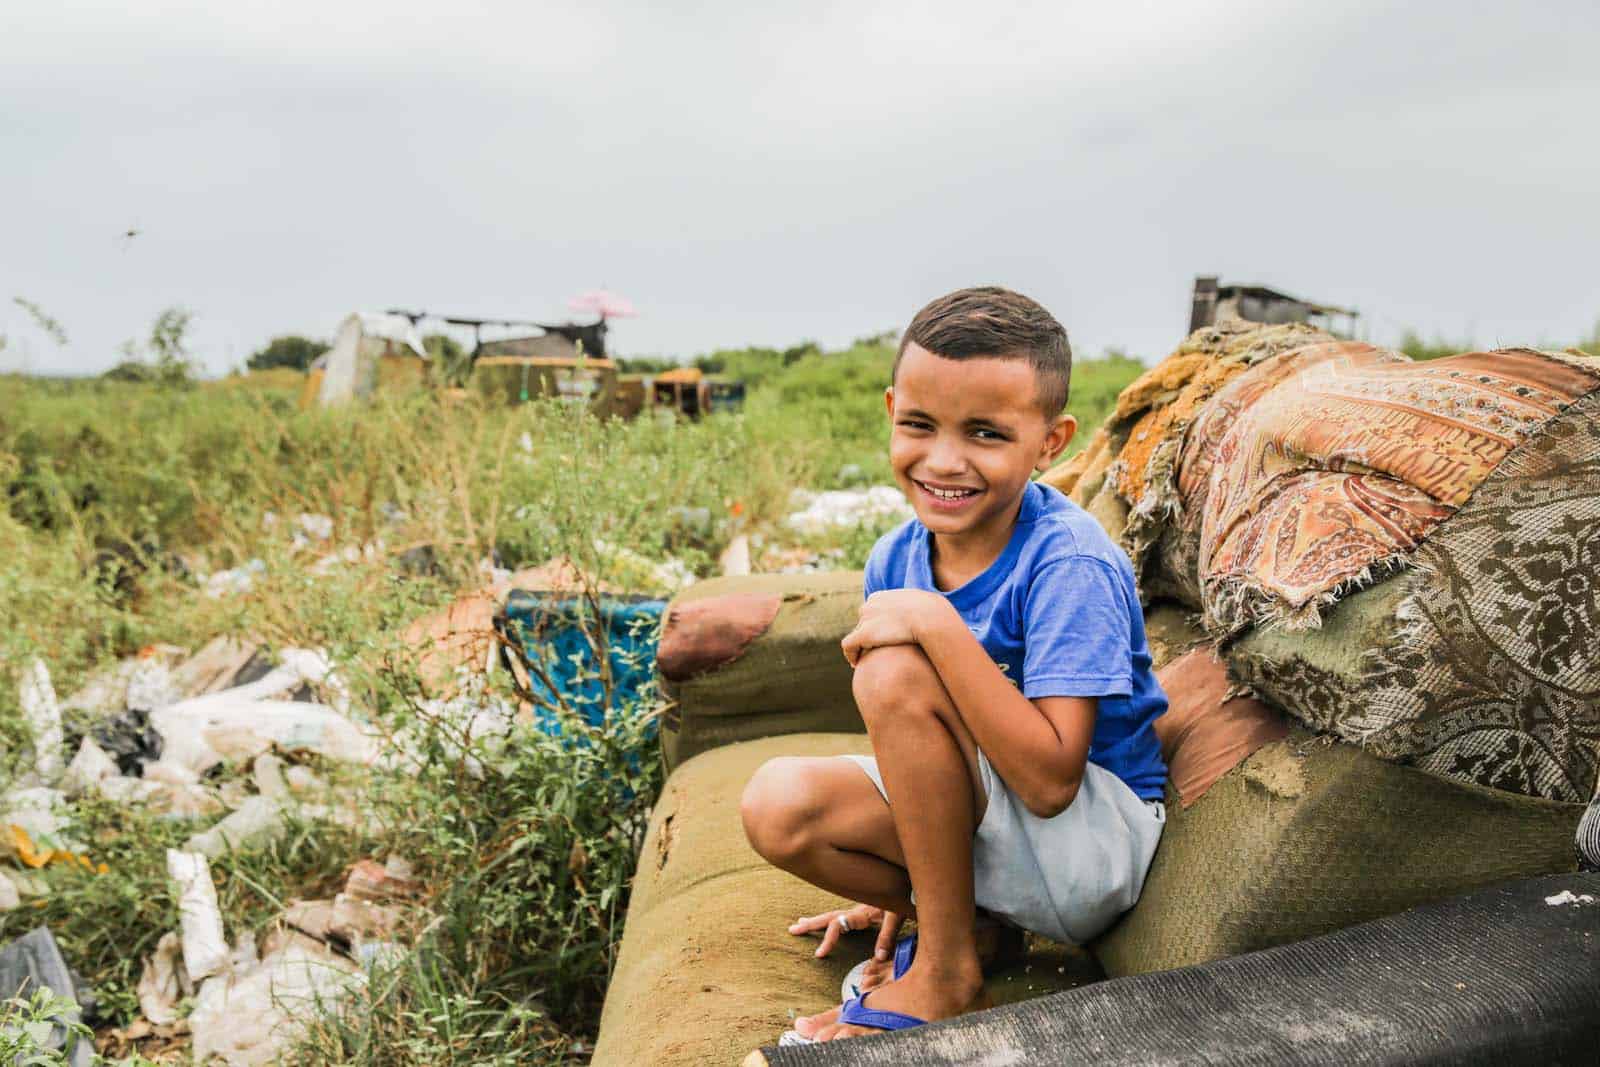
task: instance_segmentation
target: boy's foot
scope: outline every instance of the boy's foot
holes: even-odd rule
[[[1021,959],[1025,948],[1025,932],[1021,930],[986,917],[980,917],[975,932],[975,940],[979,962],[986,975],[995,967],[1002,967]],[[892,955],[887,959],[881,960],[871,956],[850,973],[846,984],[854,987],[846,998],[867,993],[892,980],[895,959]],[[804,1035],[808,1032],[800,1028],[801,1024],[820,1025],[818,1020],[835,1021],[837,1009],[818,1015],[797,1019],[796,1029]]]
[[[952,1017],[991,1006],[984,989],[981,970],[975,967],[968,973],[935,974],[926,967],[914,967],[900,979],[881,984],[871,992],[871,1009],[908,1015],[928,1022]],[[801,1036],[817,1042],[877,1032],[870,1028],[838,1023],[839,1007],[818,1015],[796,1019],[795,1029]]]
[[[969,973],[935,974],[924,966],[914,966],[905,976],[877,987],[872,993],[872,1010],[890,1011],[927,1022],[949,1019],[990,1006],[981,969],[975,968]],[[830,1041],[878,1032],[872,1028],[838,1022],[838,1007],[826,1013],[795,1021],[795,1032],[814,1041]],[[816,1021],[819,1025],[802,1025]]]

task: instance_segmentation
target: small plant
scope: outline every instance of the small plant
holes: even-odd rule
[[[22,1067],[70,1067],[69,1050],[78,1042],[92,1041],[93,1035],[89,1028],[77,1020],[78,1006],[71,998],[59,996],[41,987],[28,996],[18,995],[0,1003],[0,1063]],[[52,1038],[58,1031],[64,1033],[65,1041],[61,1047],[55,1047]]]

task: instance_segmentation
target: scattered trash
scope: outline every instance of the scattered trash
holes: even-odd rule
[[[362,859],[352,867],[345,884],[344,895],[360,900],[375,902],[385,902],[412,898],[420,892],[421,886],[414,876],[412,865],[402,857],[392,854],[383,865],[369,859]]]
[[[257,662],[261,648],[258,644],[222,635],[212,640],[173,671],[173,680],[179,690],[179,699],[220,691],[247,682],[251,678],[240,678],[240,674]],[[129,703],[129,706],[151,707],[147,705]]]
[[[0,912],[5,912],[13,910],[20,906],[21,902],[20,890],[12,880],[4,871],[0,871]]]
[[[387,551],[385,544],[381,540],[365,543],[359,546],[347,546],[317,560],[309,569],[310,573],[318,576],[325,575],[347,564],[360,563],[374,563],[384,558]]]
[[[291,903],[280,918],[280,922],[296,931],[330,946],[352,958],[362,944],[390,939],[402,920],[404,912],[399,907],[357,899],[341,892],[332,900],[295,901]]]
[[[14,859],[26,868],[37,869],[53,864],[72,863],[89,870],[97,870],[84,853],[84,849],[65,835],[62,812],[65,801],[63,792],[45,787],[12,789],[0,798],[0,855]]]
[[[257,576],[265,573],[266,567],[265,562],[255,557],[241,566],[210,574],[201,580],[202,590],[207,596],[215,599],[245,593],[252,589]]]
[[[164,759],[180,763],[200,775],[226,758],[251,759],[273,745],[284,751],[308,750],[338,761],[371,764],[380,750],[375,735],[342,714],[338,707],[349,707],[348,693],[323,654],[293,649],[282,652],[282,663],[265,676],[246,685],[182,701],[154,713],[150,719],[165,743]],[[321,686],[336,706],[300,701],[271,699],[303,685]]]
[[[183,965],[191,981],[198,981],[225,969],[229,955],[214,887],[206,857],[195,853],[169,849],[166,854],[168,876],[178,884],[180,924]]]
[[[131,1059],[137,1054],[143,1063],[162,1063],[175,1062],[180,1054],[187,1061],[189,1027],[185,1019],[161,1024],[150,1018],[140,1018],[124,1027],[101,1032],[97,1040],[102,1056],[112,1063],[121,1063]]]
[[[69,1041],[64,1023],[78,1023],[81,1019],[85,1002],[91,998],[78,989],[78,984],[67,965],[51,932],[46,927],[38,927],[0,949],[0,1002],[19,995],[30,996],[40,988],[73,1002],[73,1008],[62,1017],[44,1042],[49,1048],[65,1050],[67,1063],[74,1067],[89,1067],[93,1054],[92,1041],[86,1038]]]
[[[494,623],[497,608],[495,598],[490,592],[481,591],[461,597],[443,609],[413,621],[402,633],[402,640],[408,648],[414,650],[417,675],[429,692],[447,694],[455,689],[458,672],[463,668],[473,672],[484,672],[490,669],[498,644]]]
[[[652,684],[660,618],[666,603],[660,600],[599,597],[600,619],[593,618],[593,607],[588,600],[514,589],[508,596],[504,611],[504,627],[513,648],[518,651],[529,676],[529,694],[547,726],[556,722],[548,709],[564,707],[583,716],[592,726],[600,723],[608,711],[638,701]],[[607,663],[600,665],[590,634],[598,622]]]
[[[18,686],[23,717],[30,733],[34,783],[42,785],[54,784],[65,770],[62,754],[64,740],[60,709],[47,668],[41,659],[33,658],[24,669]]]
[[[845,489],[819,492],[797,489],[791,493],[790,506],[797,509],[784,520],[790,528],[802,534],[817,535],[837,529],[865,525],[881,525],[913,518],[913,511],[898,488],[890,486],[873,486],[865,489]]]
[[[283,762],[272,753],[263,753],[255,759],[252,769],[252,778],[260,795],[274,801],[281,801],[289,797],[290,789],[283,775]]]
[[[119,776],[118,764],[88,736],[81,740],[78,751],[68,766],[60,784],[65,796],[72,797],[96,790],[99,783],[105,779]]]
[[[110,777],[100,781],[95,790],[105,798],[124,805],[144,805],[156,813],[170,818],[194,818],[217,814],[224,809],[224,802],[203,785],[179,785],[133,777]]]
[[[147,710],[189,695],[182,690],[182,683],[172,667],[186,655],[186,649],[166,644],[154,644],[141,649],[137,656],[129,657],[95,673],[80,690],[60,703],[63,712],[78,711],[93,719],[113,715],[131,706]]]
[[[360,966],[310,938],[297,937],[256,962],[213,977],[200,985],[189,1021],[193,1036],[193,1062],[202,1063],[215,1055],[232,1067],[253,1067],[278,1062],[282,1052],[303,1033],[304,1019],[348,996],[365,981]]]
[[[161,759],[164,749],[162,736],[151,724],[149,711],[144,709],[130,709],[95,726],[90,735],[101,750],[114,759],[119,772],[124,775],[139,776],[143,774],[144,767]]]
[[[183,694],[173,673],[171,664],[184,655],[186,650],[174,646],[154,645],[142,649],[134,659],[127,677],[127,688],[124,697],[125,707],[148,710],[163,706],[181,698]]]
[[[208,859],[217,859],[231,850],[236,850],[274,838],[286,829],[284,809],[278,801],[264,796],[254,796],[245,801],[239,808],[206,831],[191,836],[183,845],[186,851],[200,854]]]
[[[159,1025],[173,1024],[178,1018],[177,1006],[182,997],[193,996],[193,986],[184,967],[182,942],[177,932],[168,932],[161,937],[152,956],[146,960],[137,988],[137,993],[141,1011],[150,1022]]]
[[[284,776],[289,789],[295,793],[321,792],[327,790],[327,783],[306,766],[300,765],[291,765],[285,772]]]
[[[1570,890],[1563,890],[1562,892],[1545,898],[1546,905],[1553,906],[1561,906],[1565,905],[1576,906],[1591,905],[1596,903],[1596,898],[1589,894],[1575,894]]]
[[[324,541],[331,539],[334,531],[334,523],[332,518],[324,515],[302,513],[297,516],[296,522],[298,533],[311,540]]]
[[[740,534],[733,538],[719,557],[718,564],[723,575],[732,576],[747,575],[751,573],[751,548],[748,535]]]

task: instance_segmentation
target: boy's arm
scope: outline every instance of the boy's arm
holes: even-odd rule
[[[875,593],[863,607],[860,625],[845,639],[845,651],[852,664],[868,649],[884,645],[915,643],[926,653],[975,739],[1001,777],[1031,812],[1046,819],[1062,812],[1074,801],[1083,777],[1098,704],[1093,697],[1053,696],[1030,700],[1001,672],[946,598],[926,591],[899,589]]]

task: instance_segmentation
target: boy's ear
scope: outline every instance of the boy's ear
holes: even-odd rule
[[[1041,448],[1040,457],[1035,466],[1036,470],[1042,473],[1052,466],[1071,441],[1077,430],[1077,419],[1069,414],[1062,414],[1051,425]]]
[[[885,389],[884,397],[885,401],[887,414],[892,420],[894,412],[894,390],[892,385]]]

